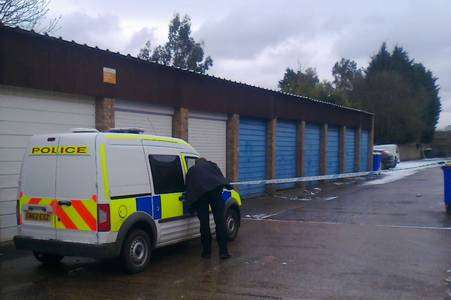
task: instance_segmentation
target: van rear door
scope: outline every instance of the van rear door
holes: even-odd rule
[[[97,202],[96,179],[96,161],[95,157],[96,149],[95,141],[96,137],[96,133],[81,133],[77,134],[72,134],[62,135],[59,143],[60,155],[58,155],[56,170],[56,189],[55,193],[56,203],[55,208],[57,216],[55,220],[56,236],[57,240],[72,242],[93,243],[97,243]]]
[[[20,230],[20,234],[38,239],[56,239],[55,223],[56,219],[52,206],[54,202],[55,196],[56,167],[57,159],[56,152],[58,148],[59,137],[39,135],[40,136],[33,136],[26,151],[20,177],[19,214],[19,219],[22,223]]]

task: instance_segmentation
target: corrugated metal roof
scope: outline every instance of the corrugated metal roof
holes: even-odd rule
[[[280,95],[285,95],[296,98],[300,101],[306,101],[323,104],[342,109],[349,110],[371,115],[374,115],[367,111],[348,107],[304,96],[284,92],[272,89],[261,87],[254,85],[212,75],[199,73],[194,71],[173,66],[169,66],[153,62],[147,61],[131,55],[132,54],[124,54],[118,51],[117,52],[113,52],[108,49],[101,49],[97,46],[90,46],[85,43],[83,44],[78,43],[73,40],[69,41],[64,39],[60,36],[58,37],[52,36],[46,33],[42,34],[38,33],[33,30],[26,30],[19,27],[0,26],[3,28],[31,35],[36,38],[41,38],[55,40],[68,44],[74,47],[81,47],[101,52],[106,52],[111,55],[115,55],[136,61],[143,64],[151,64],[160,66],[169,70],[173,70],[179,72],[193,73],[199,76],[218,80],[250,88],[253,88]]]

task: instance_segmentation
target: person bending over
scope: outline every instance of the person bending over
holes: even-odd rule
[[[201,256],[204,258],[211,258],[211,235],[209,221],[209,205],[211,208],[216,226],[216,237],[219,248],[219,255],[221,259],[227,259],[231,257],[228,251],[227,244],[227,236],[225,226],[225,204],[221,197],[223,189],[228,183],[218,166],[213,162],[209,161],[204,158],[199,158],[194,165],[188,171],[186,177],[186,201],[197,213],[198,218],[200,222],[200,230],[202,246],[203,250]]]

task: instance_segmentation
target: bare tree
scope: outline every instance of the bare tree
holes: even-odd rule
[[[22,28],[30,30],[33,29],[42,32],[50,32],[55,28],[60,18],[59,17],[48,20],[45,20],[48,13],[50,0],[0,0],[0,24],[11,26],[18,26]],[[45,21],[46,25],[41,24]]]

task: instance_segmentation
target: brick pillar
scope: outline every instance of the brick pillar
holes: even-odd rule
[[[181,108],[176,108],[174,114],[173,119],[173,123],[172,132],[174,137],[180,138],[186,141],[188,141],[188,116],[189,112],[187,108],[179,107]]]
[[[272,118],[274,119],[269,120],[267,126],[267,179],[274,179],[276,176],[276,134],[277,118]],[[267,192],[272,193],[275,189],[275,185],[267,185]]]
[[[320,169],[321,175],[326,175],[327,173],[327,146],[328,128],[328,124],[324,124],[321,128],[321,132],[320,151]]]
[[[357,127],[355,133],[355,170],[353,171],[360,171],[361,152],[361,146],[360,148],[361,142],[361,133],[362,131],[361,127]]]
[[[304,143],[305,121],[299,121],[297,124],[297,136],[296,141],[297,145],[296,149],[297,153],[296,166],[296,171],[297,177],[302,177],[304,174],[304,154],[303,147]],[[302,182],[298,182],[297,185],[298,187],[302,188],[304,187],[304,183]]]
[[[371,127],[369,131],[369,137],[368,156],[368,165],[369,171],[372,171],[373,169],[373,154],[374,138],[375,134],[374,121],[374,114],[372,117],[371,123]]]
[[[115,127],[115,118],[114,109],[115,99],[111,98],[97,97],[95,100],[95,128],[101,131],[110,129]]]
[[[345,140],[346,126],[341,126],[339,132],[339,171],[340,173],[344,173],[345,171],[345,158],[346,160],[345,151]]]
[[[228,116],[226,128],[226,169],[227,175],[226,173],[227,178],[231,181],[238,181],[239,175],[239,114],[229,114]]]

